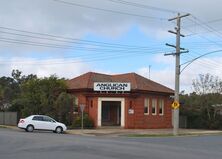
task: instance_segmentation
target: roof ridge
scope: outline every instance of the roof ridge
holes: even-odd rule
[[[105,73],[92,72],[90,72],[88,73],[100,75],[113,76]]]

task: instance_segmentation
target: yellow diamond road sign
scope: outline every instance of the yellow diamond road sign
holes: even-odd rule
[[[175,101],[172,103],[172,108],[177,109],[178,109],[180,105],[179,102]]]

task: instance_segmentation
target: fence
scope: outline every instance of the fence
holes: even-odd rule
[[[17,112],[0,112],[0,125],[17,125],[18,119],[18,117]]]
[[[179,119],[179,127],[182,128],[187,128],[187,117],[185,116],[180,116]]]

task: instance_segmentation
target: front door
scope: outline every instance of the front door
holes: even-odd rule
[[[102,101],[102,126],[120,126],[121,112],[121,102],[119,101]]]

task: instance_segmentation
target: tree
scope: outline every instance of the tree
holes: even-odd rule
[[[219,126],[217,121],[221,118],[219,114],[218,115],[216,110],[215,112],[215,107],[212,105],[221,104],[222,99],[221,90],[221,80],[217,77],[213,76],[209,74],[204,74],[206,75],[201,74],[197,79],[193,80],[193,85],[192,83],[195,92],[189,95],[186,104],[190,106],[187,106],[186,111],[189,107],[193,112],[197,112],[201,115],[201,119],[208,128],[215,128]],[[182,111],[185,112],[185,110]],[[187,111],[190,112],[192,111]]]
[[[222,82],[219,78],[219,77],[211,75],[209,73],[207,74],[201,74],[200,73],[199,78],[195,79],[192,84],[195,92],[200,95],[202,95],[212,93],[221,93],[222,89]]]
[[[6,109],[11,106],[13,100],[18,96],[19,92],[19,86],[13,78],[9,77],[6,77],[4,76],[0,78],[0,110]]]
[[[23,83],[28,82],[28,81],[33,79],[37,79],[37,75],[35,75],[31,74],[26,76],[21,74],[23,73],[22,72],[18,70],[12,70],[12,74],[11,72],[12,77],[4,77],[7,78],[10,84],[10,87],[6,88],[5,88],[4,92],[6,93],[7,98],[12,97],[9,99],[10,103],[10,107],[6,110],[12,111],[16,111],[20,115],[22,110],[24,109],[24,104],[22,103],[25,103],[26,99],[21,97],[22,93],[22,89],[21,88]],[[26,110],[25,112],[27,112]]]
[[[53,76],[42,78],[34,78],[30,79],[27,81],[22,83],[21,88],[22,93],[21,94],[21,100],[18,102],[22,102],[24,107],[22,109],[22,116],[26,116],[32,114],[42,114],[49,115],[57,119],[57,113],[55,107],[57,99],[62,92],[66,92],[66,85],[64,80],[62,79],[58,79],[55,75],[51,75]]]
[[[71,106],[70,108],[72,100],[72,99],[70,95],[65,92],[62,92],[58,97],[55,104],[55,109],[57,114],[56,114],[58,118],[59,121],[62,122],[63,122],[69,125],[71,124],[71,116],[70,111],[71,113]]]
[[[65,79],[59,79],[56,75],[52,75],[49,77],[39,78],[35,75],[31,74],[26,76],[27,75],[22,75],[22,72],[18,70],[12,70],[12,77],[0,77],[0,110],[2,109],[7,105],[9,106],[8,110],[13,111],[17,111],[21,117],[25,117],[34,114],[45,114],[57,119],[66,123],[71,124],[69,116],[70,109],[72,104],[71,97],[66,92],[67,88],[66,84]]]
[[[12,70],[12,73],[11,74],[14,80],[18,83],[20,83],[21,76],[22,72],[18,70]]]

